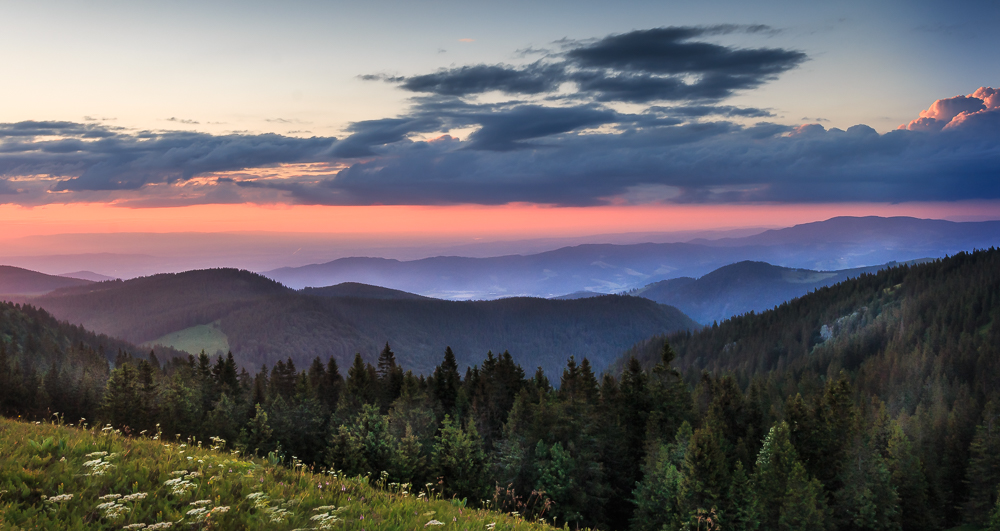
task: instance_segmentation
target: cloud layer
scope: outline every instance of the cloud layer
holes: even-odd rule
[[[83,201],[113,201],[136,206],[239,202],[351,205],[386,204],[498,204],[522,202],[564,205],[590,205],[641,202],[702,203],[879,201],[886,202],[1000,199],[1000,91],[985,86],[968,95],[939,100],[898,130],[883,134],[861,124],[844,130],[813,124],[795,127],[774,123],[771,110],[727,105],[724,100],[734,92],[757,87],[807,60],[801,52],[776,48],[734,48],[704,40],[733,33],[751,34],[774,31],[767,27],[717,26],[642,30],[585,41],[561,41],[540,60],[524,65],[466,65],[414,77],[370,76],[415,93],[405,115],[350,123],[342,138],[126,130],[103,123],[35,122],[0,124],[0,201],[24,204]],[[506,93],[507,101],[483,100],[484,93]]]

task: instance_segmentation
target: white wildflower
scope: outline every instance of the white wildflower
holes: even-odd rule
[[[107,494],[109,495],[102,496],[98,498],[99,500],[104,501],[112,501],[122,497],[122,495],[120,494]]]
[[[170,473],[170,475],[175,476],[182,476],[187,474],[189,472],[186,470],[177,470],[179,471],[174,471]]]
[[[211,500],[200,500],[192,502],[188,505],[195,506],[202,506],[207,505],[211,503]]]
[[[46,503],[60,503],[72,500],[74,494],[64,494],[46,498],[42,496]]]
[[[100,451],[102,452],[97,452],[89,453],[85,455],[86,458],[103,457],[109,454],[107,453],[109,452]]]
[[[135,524],[130,524],[123,527],[123,529],[128,530],[133,530],[142,529],[146,527],[146,523],[133,523]]]
[[[142,492],[136,493],[125,496],[120,500],[123,502],[130,502],[136,500],[141,500],[147,497],[147,493]]]
[[[439,521],[435,519],[432,519],[424,525],[424,527],[433,526],[437,526],[444,525],[444,523]]]

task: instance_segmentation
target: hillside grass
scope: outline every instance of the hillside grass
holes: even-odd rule
[[[464,501],[439,499],[432,484],[414,488],[361,477],[347,477],[334,473],[306,471],[301,465],[288,468],[276,464],[276,459],[241,458],[236,452],[225,451],[223,440],[206,441],[164,442],[155,435],[130,438],[108,427],[83,429],[52,423],[30,423],[0,417],[0,528],[7,530],[48,529],[217,529],[280,530],[329,529],[374,531],[404,529],[517,531],[554,529],[540,522],[531,522],[517,516],[466,507]]]
[[[196,355],[203,350],[208,354],[213,356],[220,352],[224,355],[231,350],[227,335],[221,330],[219,320],[208,324],[194,326],[168,334],[146,343],[147,346],[158,345],[169,347]]]

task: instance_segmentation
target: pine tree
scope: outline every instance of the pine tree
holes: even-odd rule
[[[780,529],[782,514],[793,510],[797,512],[786,517],[786,523],[799,522],[798,503],[786,502],[793,473],[797,467],[803,470],[796,479],[796,485],[800,487],[809,483],[807,475],[798,459],[797,453],[789,438],[790,429],[787,423],[781,421],[772,427],[762,446],[757,458],[753,479],[761,508],[761,529]],[[803,498],[800,502],[808,505],[809,499]],[[808,509],[807,505],[803,510]]]
[[[103,411],[108,423],[120,427],[131,426],[136,419],[143,416],[141,396],[137,370],[129,363],[123,363],[120,367],[113,370],[107,383],[104,398]]]
[[[449,414],[453,412],[457,402],[460,384],[461,384],[456,359],[451,347],[447,347],[445,352],[444,359],[440,365],[436,368],[433,374],[434,388],[434,395],[441,405],[444,411]]]
[[[870,442],[858,436],[847,452],[846,464],[842,469],[840,480],[841,486],[834,494],[834,518],[839,527],[861,530],[882,531],[900,530],[899,515],[899,497],[891,481],[891,475],[883,458],[871,446]]]
[[[982,422],[978,425],[969,450],[970,457],[967,475],[969,497],[965,507],[964,517],[969,522],[977,524],[986,524],[997,501],[997,487],[1000,483],[1000,409],[995,402],[990,401],[983,410]]]
[[[336,428],[331,435],[326,454],[326,462],[330,469],[338,471],[349,476],[361,475],[369,471],[367,467],[367,462],[364,456],[363,445],[359,438],[346,426],[342,426]]]
[[[683,476],[671,458],[672,450],[670,445],[661,445],[658,449],[650,453],[643,468],[642,480],[638,483],[632,493],[632,502],[636,507],[630,522],[632,531],[656,531],[671,528],[679,522],[682,512],[678,503]],[[681,441],[680,446],[687,448],[687,441]]]
[[[587,497],[582,486],[576,482],[577,464],[570,453],[559,441],[550,446],[539,440],[536,446],[535,455],[537,461],[538,479],[535,486],[535,491],[544,492],[547,497],[554,502],[551,515],[577,528],[583,516],[581,512]]]
[[[823,529],[824,525],[825,505],[822,484],[815,478],[810,479],[806,470],[802,464],[796,461],[788,477],[786,493],[781,502],[777,529],[781,531],[813,531]]]
[[[424,454],[420,439],[414,432],[410,425],[406,423],[404,436],[400,438],[397,450],[393,456],[391,476],[398,482],[418,485],[423,483],[426,478],[427,458]]]
[[[456,496],[460,498],[470,497],[474,499],[481,498],[485,493],[487,484],[484,473],[485,467],[485,456],[482,451],[480,439],[473,423],[465,430],[451,420],[450,415],[446,415],[434,444],[432,455],[432,474],[442,482],[445,497]]]
[[[387,413],[391,403],[399,397],[403,381],[403,373],[402,368],[397,365],[394,354],[387,342],[378,359],[377,366],[377,372],[379,392],[379,401],[380,409],[383,414]]]
[[[360,353],[356,353],[352,366],[348,369],[348,376],[345,385],[347,394],[359,407],[364,404],[374,404],[377,400],[377,391],[376,387],[377,383],[372,377],[372,371],[369,370],[370,365],[366,364],[361,357]]]
[[[699,509],[706,511],[713,509],[719,510],[727,505],[726,496],[730,488],[730,482],[726,458],[720,447],[718,435],[706,426],[695,430],[689,444],[684,458],[683,477],[679,494],[680,505],[688,520],[694,517]]]
[[[742,461],[736,461],[728,496],[729,501],[728,508],[723,511],[722,516],[726,524],[726,529],[733,531],[755,531],[760,528],[761,521],[759,501],[752,482],[746,473]]]
[[[900,503],[900,523],[903,531],[928,531],[939,528],[930,509],[928,486],[923,465],[914,450],[911,441],[897,421],[893,421],[890,426],[890,433],[887,445],[887,461],[892,483],[896,487]]]
[[[250,421],[242,430],[239,438],[244,448],[256,455],[264,455],[273,448],[273,431],[268,423],[268,415],[260,403],[255,404],[255,414]]]

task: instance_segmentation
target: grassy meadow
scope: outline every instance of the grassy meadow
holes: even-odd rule
[[[50,529],[124,529],[128,530],[189,529],[249,529],[286,530],[329,529],[370,531],[408,529],[511,531],[553,529],[544,523],[527,521],[515,514],[503,514],[465,506],[463,500],[443,500],[435,492],[434,485],[414,486],[387,484],[377,478],[353,477],[278,465],[274,454],[267,459],[246,458],[226,449],[224,440],[164,442],[157,434],[143,434],[133,439],[107,427],[70,427],[57,422],[39,424],[0,418],[0,528],[7,530]]]
[[[164,335],[147,343],[148,346],[159,345],[170,347],[196,355],[203,350],[213,356],[217,353],[226,354],[230,349],[228,338],[220,328],[220,323],[218,320],[208,324],[198,325]]]

